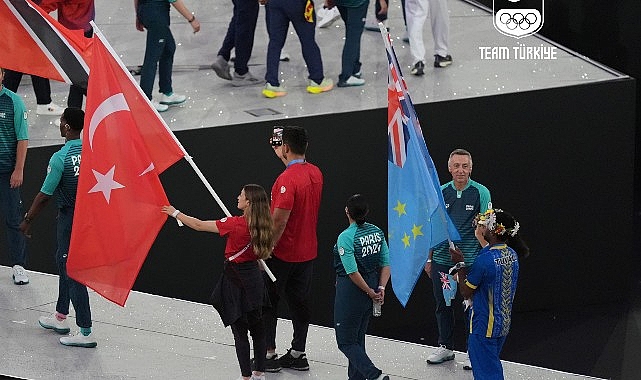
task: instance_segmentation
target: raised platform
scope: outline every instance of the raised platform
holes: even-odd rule
[[[0,376],[25,379],[66,379],[70,380],[101,379],[237,379],[239,372],[231,330],[224,328],[216,311],[208,305],[136,292],[132,293],[125,309],[111,303],[90,292],[94,335],[99,343],[96,348],[63,347],[58,341],[60,335],[38,326],[38,318],[54,311],[57,297],[57,276],[28,271],[32,283],[22,286],[12,285],[10,268],[0,265],[0,358]],[[440,379],[445,380],[472,379],[471,372],[462,369],[466,355],[459,353],[454,361],[439,365],[429,365],[424,361],[433,347],[368,336],[367,341],[368,351],[373,361],[394,379]],[[275,374],[267,374],[268,379],[289,380],[304,379],[345,379],[347,371],[347,361],[337,347],[333,329],[311,325],[307,353],[310,363],[310,372],[284,370]],[[577,380],[593,378],[504,361],[505,379],[554,379]],[[291,336],[291,322],[280,319],[278,335],[279,352],[284,351]],[[72,332],[78,329],[71,317]]]

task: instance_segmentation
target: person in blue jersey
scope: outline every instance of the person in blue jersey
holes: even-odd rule
[[[453,180],[441,186],[447,212],[460,234],[461,240],[454,243],[462,250],[467,265],[472,265],[481,247],[474,234],[473,220],[478,214],[483,213],[491,207],[491,199],[489,190],[484,186],[470,178],[473,164],[471,155],[466,149],[456,149],[449,155],[448,168]],[[427,364],[436,364],[454,359],[453,344],[453,338],[455,323],[454,309],[457,303],[452,303],[448,306],[443,295],[443,288],[448,282],[446,275],[454,264],[451,260],[447,241],[438,245],[430,251],[425,270],[432,281],[436,309],[435,312],[438,330],[438,348],[427,357]],[[468,362],[463,367],[471,370]]]
[[[55,258],[59,273],[59,291],[55,312],[50,316],[39,317],[39,323],[43,328],[52,330],[59,334],[66,334],[71,332],[66,320],[69,310],[69,303],[72,303],[75,311],[76,323],[80,330],[77,334],[59,338],[60,343],[67,346],[85,347],[89,348],[96,347],[97,343],[91,335],[92,329],[91,313],[87,287],[67,276],[66,267],[72,229],[81,157],[82,144],[80,138],[84,123],[84,112],[77,108],[66,108],[60,118],[60,135],[65,138],[65,143],[62,148],[51,157],[44,182],[20,225],[20,229],[27,237],[31,237],[31,228],[33,221],[55,194],[58,209],[57,220],[57,249],[55,253]]]
[[[24,268],[26,261],[26,245],[24,237],[20,232],[19,227],[22,216],[22,202],[20,194],[20,189],[23,182],[23,174],[28,145],[28,130],[27,113],[24,103],[20,97],[2,85],[5,73],[4,69],[0,67],[0,146],[3,146],[0,150],[0,210],[6,226],[8,247],[13,280],[16,285],[29,284],[29,279]]]
[[[348,380],[376,379],[381,380],[389,380],[389,376],[385,375],[372,362],[365,351],[365,335],[373,309],[373,301],[383,305],[385,294],[385,288],[390,277],[389,252],[383,231],[375,225],[366,222],[365,218],[369,210],[368,204],[362,195],[356,194],[348,198],[345,210],[349,225],[339,236],[334,248],[334,266],[337,274],[334,313],[334,324],[338,348],[348,358]]]
[[[478,217],[475,231],[479,241],[484,245],[469,273],[467,268],[460,269],[456,276],[459,283],[459,290],[463,297],[473,299],[470,320],[470,334],[468,338],[468,353],[471,361],[474,378],[485,380],[502,380],[504,376],[499,356],[510,328],[512,308],[519,274],[519,259],[529,256],[529,249],[518,234],[520,225],[510,214],[499,209],[487,211]],[[458,247],[450,250],[452,261],[457,262],[464,262],[464,254]]]

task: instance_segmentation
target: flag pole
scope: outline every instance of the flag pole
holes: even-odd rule
[[[150,107],[162,123],[166,130],[173,139],[182,152],[185,159],[190,165],[215,200],[226,216],[232,216],[230,212],[224,204],[209,182],[178,139],[165,122],[146,95],[142,91],[139,85],[134,79],[129,71],[116,53],[94,21],[89,21],[97,37],[100,38],[104,45],[111,54],[122,70],[126,72],[129,79],[140,94],[143,99],[147,102]],[[271,280],[275,283],[276,279],[274,275],[262,259],[257,259]]]
[[[403,78],[397,58],[392,46],[390,36],[386,26],[381,22],[379,22],[378,25],[383,38],[386,49],[390,54],[391,58],[392,64],[398,73],[400,78],[402,79],[401,88],[403,95],[406,99],[410,99],[408,91]],[[442,209],[439,208],[439,214],[441,221],[446,227],[447,237],[448,243],[450,248],[454,249],[455,247],[453,241],[451,240],[449,228],[446,218]],[[417,135],[421,137],[424,141],[422,131],[420,128],[420,124],[417,120],[413,120],[413,124],[417,130]],[[441,189],[436,189],[439,191]],[[388,74],[389,76],[389,69]]]

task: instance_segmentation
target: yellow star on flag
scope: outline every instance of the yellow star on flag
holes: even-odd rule
[[[417,236],[422,236],[424,235],[421,230],[423,226],[423,225],[418,226],[414,225],[413,226],[412,230],[411,230],[413,234],[414,240],[416,240]]]
[[[401,203],[398,199],[396,207],[393,208],[393,210],[397,211],[399,217],[404,214],[407,215],[406,211],[405,210],[406,203]]]
[[[411,246],[410,245],[410,236],[405,233],[404,232],[404,237],[401,239],[404,244],[404,248]]]

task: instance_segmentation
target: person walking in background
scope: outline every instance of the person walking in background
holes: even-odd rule
[[[472,299],[470,334],[468,338],[468,352],[471,362],[474,379],[483,380],[504,380],[503,369],[499,356],[511,325],[512,308],[519,274],[519,259],[529,256],[529,249],[518,234],[521,225],[511,215],[499,209],[494,209],[477,216],[475,233],[480,243],[484,245],[469,273],[466,266],[460,269],[456,276],[460,293],[465,299]],[[463,263],[465,259],[462,251],[457,247],[450,250],[452,262]]]
[[[64,345],[91,348],[97,346],[97,342],[92,336],[92,326],[91,313],[88,292],[86,286],[69,277],[66,270],[74,216],[79,170],[81,159],[82,142],[80,138],[84,123],[84,112],[76,108],[66,108],[60,118],[60,135],[65,138],[65,145],[51,157],[44,182],[40,191],[36,196],[20,225],[20,229],[27,237],[31,237],[31,227],[34,220],[49,202],[52,196],[56,195],[58,211],[57,218],[57,247],[55,258],[59,273],[59,291],[56,306],[56,311],[50,316],[39,317],[39,323],[43,328],[52,330],[60,334],[66,334],[71,332],[66,320],[69,313],[69,302],[73,304],[76,316],[76,323],[80,330],[77,334],[59,338],[60,343]]]
[[[449,66],[452,62],[452,58],[449,52],[449,16],[447,4],[447,0],[405,0],[405,8],[410,48],[410,52],[413,59],[413,65],[410,74],[420,76],[424,74],[426,52],[423,40],[423,29],[426,19],[429,14],[434,42],[434,67],[440,68]]]
[[[292,23],[300,42],[303,56],[309,73],[308,78],[307,92],[314,94],[330,91],[333,87],[333,81],[324,76],[322,59],[320,49],[315,40],[315,31],[316,19],[314,9],[314,3],[310,0],[267,0],[266,4],[268,18],[267,23],[269,39],[266,62],[265,86],[261,93],[266,97],[271,98],[286,96],[287,90],[280,84],[279,73],[279,67],[281,52],[287,37],[290,22]]]
[[[348,359],[348,379],[353,380],[369,379],[382,380],[389,380],[389,376],[385,375],[372,362],[365,350],[365,337],[373,307],[373,303],[384,304],[385,288],[390,278],[389,251],[383,231],[375,225],[366,222],[369,206],[362,195],[356,194],[347,199],[345,211],[350,226],[339,235],[333,250],[336,275],[336,292],[334,308],[334,325],[338,347]]]
[[[267,344],[266,372],[279,372],[283,367],[302,371],[309,370],[309,365],[305,351],[307,336],[311,317],[310,298],[314,259],[317,257],[317,226],[323,182],[323,176],[319,168],[305,160],[308,143],[308,135],[304,128],[296,126],[275,127],[270,141],[275,153],[287,168],[276,179],[271,191],[271,208],[274,225],[274,246],[272,258],[267,263],[277,280],[273,283],[267,278],[270,299],[272,307],[265,311]],[[281,294],[285,296],[292,317],[293,333],[291,347],[280,359],[276,353],[277,310]]]
[[[233,0],[233,14],[231,19],[222,45],[218,52],[215,60],[212,65],[212,68],[219,77],[226,80],[230,80],[233,86],[244,86],[261,84],[265,81],[255,77],[249,72],[248,63],[252,53],[253,48],[256,25],[259,12],[259,2],[264,2],[264,0]],[[233,76],[230,72],[229,63],[232,49],[235,49],[234,71]]]
[[[25,164],[28,145],[28,126],[26,109],[21,97],[17,95],[2,85],[5,73],[4,69],[0,67],[0,143],[2,147],[0,151],[0,210],[5,222],[10,263],[12,267],[12,275],[14,284],[19,285],[29,284],[29,279],[24,269],[26,262],[26,245],[24,236],[20,232],[19,227],[22,216],[22,202],[20,194],[20,189],[23,182]]]
[[[163,112],[167,110],[169,105],[181,104],[187,100],[186,96],[173,92],[172,81],[173,60],[176,47],[175,41],[170,28],[170,4],[187,20],[196,34],[200,29],[200,24],[195,15],[190,12],[182,0],[133,0],[136,12],[136,29],[140,31],[147,29],[147,33],[145,55],[141,72],[140,87],[158,112]],[[158,70],[159,81],[160,101],[152,101],[152,93],[156,74]]]
[[[163,206],[161,211],[166,214],[172,216],[194,230],[217,233],[227,238],[226,246],[224,254],[225,260],[224,270],[213,294],[212,303],[219,313],[225,326],[231,326],[234,337],[236,352],[243,380],[264,380],[265,360],[265,332],[263,318],[263,305],[267,302],[265,285],[257,259],[265,259],[270,256],[273,246],[273,226],[267,194],[260,185],[249,184],[244,186],[237,198],[237,208],[243,212],[242,216],[226,217],[217,221],[211,220],[203,221],[185,214],[171,206]],[[250,361],[250,347],[247,335],[251,333],[256,360],[254,364],[256,369],[252,372]]]
[[[362,77],[361,64],[360,60],[361,40],[365,22],[367,10],[369,5],[369,0],[329,0],[330,6],[334,1],[345,23],[345,40],[341,56],[342,68],[339,77],[338,87],[362,86],[366,83]],[[381,13],[387,13],[387,3],[383,0],[377,0],[381,8]]]

